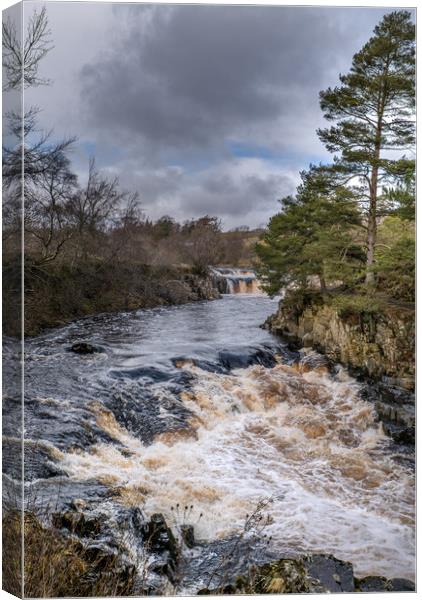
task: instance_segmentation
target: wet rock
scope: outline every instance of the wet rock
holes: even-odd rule
[[[389,378],[384,377],[382,381],[378,382],[374,381],[367,381],[361,390],[360,394],[363,399],[367,401],[372,402],[379,419],[382,422],[384,433],[390,437],[397,443],[401,445],[414,445],[415,439],[415,397],[413,393],[388,382]]]
[[[300,370],[304,372],[316,370],[317,371],[330,371],[332,368],[332,364],[326,356],[324,355],[308,349],[306,349],[300,359],[298,363]]]
[[[132,590],[136,576],[136,567],[128,559],[123,548],[113,551],[106,544],[97,543],[86,545],[80,543],[80,549],[81,555],[86,563],[88,568],[82,576],[81,581],[82,585],[88,585],[88,589],[92,590],[96,583],[101,581],[102,588],[107,588],[107,581],[116,596],[123,595],[128,595],[128,590]]]
[[[54,513],[52,517],[53,525],[59,529],[65,529],[81,537],[92,537],[98,535],[101,530],[101,521],[100,517],[94,516],[88,516],[83,513],[75,511],[67,511],[63,513]]]
[[[83,355],[89,354],[93,354],[101,351],[100,350],[100,349],[88,343],[84,342],[79,342],[72,345],[69,350],[75,353]]]
[[[257,594],[274,593],[278,594],[291,593],[308,593],[312,591],[323,591],[313,589],[312,583],[309,579],[304,562],[300,559],[282,559],[282,560],[260,567],[253,573],[251,583],[251,593]]]
[[[76,498],[71,501],[71,505],[74,510],[78,511],[82,511],[88,507],[86,506],[88,506],[86,501],[80,498]]]
[[[390,582],[390,591],[397,591],[401,592],[408,591],[415,591],[415,583],[409,580],[402,578],[393,578]]]
[[[404,445],[415,445],[415,427],[407,427],[393,426],[390,424],[383,423],[383,428],[384,432],[392,438],[397,444]]]
[[[331,592],[353,592],[355,588],[354,581],[353,568],[351,563],[340,560],[331,555],[312,555],[304,561],[308,576],[318,581],[325,590]]]
[[[168,526],[162,514],[156,513],[151,516],[150,520],[141,527],[141,531],[145,546],[152,553],[158,555],[156,559],[152,562],[151,569],[158,573],[164,574],[172,581],[174,580],[175,572],[179,556],[177,542],[171,530]]]
[[[34,481],[40,479],[47,479],[66,475],[60,465],[54,457],[54,449],[47,444],[30,440],[25,440],[24,445],[24,469],[25,481]],[[15,438],[10,438],[4,437],[2,441],[3,453],[3,472],[6,473],[15,480],[20,480],[22,476],[22,440]]]
[[[187,408],[176,394],[169,393],[166,397],[151,386],[145,386],[142,381],[135,383],[131,388],[123,387],[104,400],[104,404],[112,413],[118,423],[136,437],[146,444],[150,444],[156,436],[166,432],[189,428],[189,420],[193,413]],[[169,386],[170,393],[173,390]]]
[[[355,592],[355,582],[353,574],[353,568],[351,564],[337,559],[331,555],[306,555],[290,558],[284,558],[264,564],[255,564],[248,567],[247,571],[237,576],[231,577],[223,583],[217,586],[200,589],[198,593],[204,595],[213,593],[242,594],[257,594],[314,593]]]
[[[388,586],[389,582],[387,578],[378,576],[368,576],[361,579],[356,579],[355,583],[356,587],[356,590],[363,592],[381,592],[390,591]]]
[[[229,370],[242,368],[246,368],[252,365],[259,364],[265,367],[270,368],[275,366],[276,362],[273,351],[265,348],[250,348],[246,349],[240,349],[237,351],[232,351],[224,350],[219,353],[219,359],[220,363],[225,369]]]
[[[194,526],[185,524],[181,526],[180,530],[182,538],[188,548],[192,549],[195,545],[195,543]]]
[[[361,579],[356,579],[355,582],[356,591],[365,592],[385,592],[396,591],[400,592],[409,591],[415,591],[415,584],[410,580],[399,578],[395,578],[390,580],[384,577],[378,576],[368,576]]]

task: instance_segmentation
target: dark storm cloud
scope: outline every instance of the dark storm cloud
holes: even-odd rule
[[[157,7],[147,12],[132,7],[129,18],[121,6],[115,10],[116,22],[121,24],[121,38],[106,56],[82,69],[81,76],[83,102],[91,126],[104,127],[131,144],[138,135],[154,147],[189,149],[219,143],[227,136],[241,136],[261,126],[267,127],[299,104],[310,107],[307,90],[316,89],[328,70],[336,68],[339,49],[344,42],[344,33],[326,11],[320,9],[193,6]],[[148,28],[142,27],[141,21],[148,18]]]
[[[44,60],[45,75],[54,81],[54,86],[28,90],[28,101],[44,107],[45,128],[55,127],[56,135],[78,135],[80,142],[74,153],[75,166],[83,180],[89,155],[93,150],[98,157],[98,166],[119,176],[124,187],[139,190],[147,214],[155,218],[166,213],[181,219],[208,213],[222,217],[226,226],[260,224],[278,209],[277,198],[294,191],[299,171],[313,161],[326,160],[328,156],[314,132],[323,122],[318,102],[318,91],[338,82],[338,73],[349,70],[352,56],[370,36],[374,26],[386,11],[382,9],[349,8],[141,5],[82,3],[50,3],[48,9],[56,48]]]
[[[208,176],[206,181],[197,181],[197,189],[188,189],[184,205],[196,215],[202,214],[204,201],[208,206],[212,206],[217,213],[233,217],[247,218],[251,212],[256,210],[258,197],[262,208],[268,209],[269,205],[275,208],[274,203],[282,191],[286,193],[292,189],[294,182],[284,175],[263,174],[259,175],[255,174],[251,175],[237,174],[233,176],[216,172],[213,177]]]

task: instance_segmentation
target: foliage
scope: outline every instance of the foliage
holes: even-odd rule
[[[414,223],[409,220],[404,220],[396,216],[392,216],[385,219],[379,228],[379,243],[376,250],[376,271],[378,279],[378,287],[396,299],[412,302],[415,300],[415,236]]]
[[[311,167],[309,171],[301,173],[302,183],[298,188],[296,196],[284,198],[281,202],[283,210],[270,220],[268,230],[257,245],[256,250],[261,262],[259,273],[265,283],[265,288],[269,293],[276,294],[281,288],[286,286],[304,288],[315,286],[315,278],[324,291],[328,280],[341,279],[346,283],[362,269],[362,257],[361,252],[354,239],[356,232],[360,225],[360,219],[352,193],[344,187],[334,185],[331,179],[317,167]]]
[[[372,295],[368,294],[346,294],[333,297],[331,300],[332,305],[336,308],[341,318],[345,318],[356,315],[370,315],[378,313],[381,307],[381,301]]]
[[[320,92],[320,102],[325,118],[332,123],[330,127],[318,130],[318,135],[329,151],[335,154],[333,164],[314,166],[306,173],[302,173],[302,181],[295,196],[282,199],[282,211],[271,219],[267,231],[256,247],[261,262],[259,272],[269,293],[276,294],[283,288],[304,291],[318,287],[323,292],[328,288],[338,287],[350,291],[358,291],[365,276],[366,289],[364,295],[378,290],[397,299],[412,300],[414,293],[414,230],[407,225],[415,219],[415,161],[403,152],[413,149],[415,138],[415,27],[407,10],[388,13],[375,28],[373,36],[353,58],[350,73],[340,76],[340,85]],[[383,240],[392,227],[387,215],[395,215],[397,235],[394,240]]]
[[[415,206],[416,192],[415,169],[415,160],[407,160],[397,165],[399,167],[395,174],[396,186],[384,186],[383,195],[383,199],[388,208],[387,212],[396,215],[402,219],[413,221],[415,220]]]
[[[373,269],[376,240],[377,219],[380,211],[380,186],[386,186],[397,177],[397,165],[406,160],[402,157],[397,161],[391,151],[413,148],[415,138],[415,28],[408,11],[396,11],[386,15],[375,28],[373,36],[353,58],[351,70],[348,74],[340,76],[341,86],[320,93],[321,107],[326,119],[336,124],[328,128],[318,130],[319,137],[330,152],[337,153],[331,169],[342,183],[352,181],[354,191],[359,200],[364,213],[367,230],[367,270],[366,277],[367,283],[374,284],[374,273]]]

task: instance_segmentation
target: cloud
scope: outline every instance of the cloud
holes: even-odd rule
[[[276,200],[297,181],[298,172],[311,162],[328,158],[314,131],[323,124],[318,102],[318,91],[337,82],[339,72],[349,69],[352,56],[367,39],[385,10],[364,8],[340,8],[173,5],[137,5],[82,3],[50,3],[48,9],[56,47],[46,58],[44,64],[46,75],[55,81],[54,86],[29,91],[28,100],[44,107],[43,120],[59,132],[80,135],[80,144],[74,155],[76,167],[81,174],[85,172],[88,149],[95,147],[99,166],[119,173],[123,183],[139,190],[151,215],[164,211],[185,218],[207,212],[221,216],[230,224],[238,217],[253,224],[277,209]]]
[[[119,176],[120,180],[126,188],[139,190],[143,208],[149,217],[155,219],[165,214],[182,221],[186,219],[206,215],[218,215],[222,220],[225,228],[231,228],[240,224],[254,226],[265,224],[271,215],[278,210],[277,200],[281,197],[293,193],[298,181],[298,174],[293,170],[281,172],[262,160],[251,158],[233,158],[213,165],[200,171],[190,171],[179,167],[147,168],[137,169],[134,160],[123,161],[116,167],[108,169],[110,174]]]

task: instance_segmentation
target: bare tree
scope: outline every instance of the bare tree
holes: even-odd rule
[[[94,233],[106,229],[117,215],[119,204],[126,194],[119,189],[119,182],[117,177],[110,179],[100,173],[97,169],[95,163],[95,159],[91,158],[89,164],[88,180],[86,186],[75,194],[70,201],[69,205],[69,209],[77,229],[80,234],[87,232]]]
[[[14,233],[19,233],[19,225],[23,214],[25,229],[30,235],[29,242],[36,238],[41,246],[41,262],[47,262],[55,259],[67,238],[64,234],[64,206],[67,200],[64,195],[72,193],[76,182],[76,176],[71,173],[69,161],[65,154],[76,139],[70,138],[57,142],[52,141],[53,131],[46,132],[37,129],[37,118],[40,111],[38,107],[32,106],[26,110],[24,114],[14,111],[7,112],[6,116],[9,138],[14,142],[3,146],[3,188],[6,193],[8,209],[12,212],[5,228],[5,238]],[[20,33],[10,18],[6,18],[3,24],[3,66],[5,74],[5,91],[19,90],[30,87],[50,84],[49,80],[39,76],[39,63],[53,47],[51,41],[46,10],[44,6],[39,12],[35,10],[29,19],[24,40],[20,40]],[[22,190],[24,190],[24,207],[21,198]]]
[[[211,217],[207,215],[196,220],[189,221],[184,224],[183,230],[188,236],[186,243],[186,255],[188,260],[192,265],[195,272],[200,275],[206,275],[209,266],[217,264],[221,260],[224,255],[224,248],[221,236],[221,221],[216,217]]]
[[[37,175],[36,185],[28,183],[25,187],[25,203],[26,207],[24,219],[25,231],[38,241],[41,248],[41,257],[38,262],[42,264],[55,260],[63,246],[72,237],[72,231],[69,222],[69,200],[75,192],[78,177],[70,170],[70,162],[64,153],[59,153],[48,169]]]
[[[30,182],[36,184],[39,178],[43,178],[45,174],[55,170],[57,162],[61,162],[63,153],[71,147],[77,138],[68,138],[58,142],[51,142],[53,131],[44,132],[37,129],[36,120],[40,110],[36,107],[30,107],[23,117],[23,128],[21,115],[11,110],[7,115],[9,135],[17,142],[13,147],[3,146],[3,186],[7,189],[22,178],[22,159],[24,164],[23,174],[25,183]],[[38,139],[32,142],[27,140],[38,135]]]
[[[144,215],[139,198],[139,194],[136,190],[135,192],[123,192],[122,205],[118,211],[118,218],[116,224],[116,228],[129,232],[137,229],[142,222],[143,224]]]
[[[45,6],[38,12],[34,11],[28,22],[25,39],[21,40],[15,25],[10,18],[6,18],[2,27],[3,37],[2,41],[3,51],[3,65],[5,77],[4,91],[29,87],[49,84],[49,80],[39,76],[38,71],[40,62],[53,47],[50,37],[51,33],[48,24],[48,20]]]

